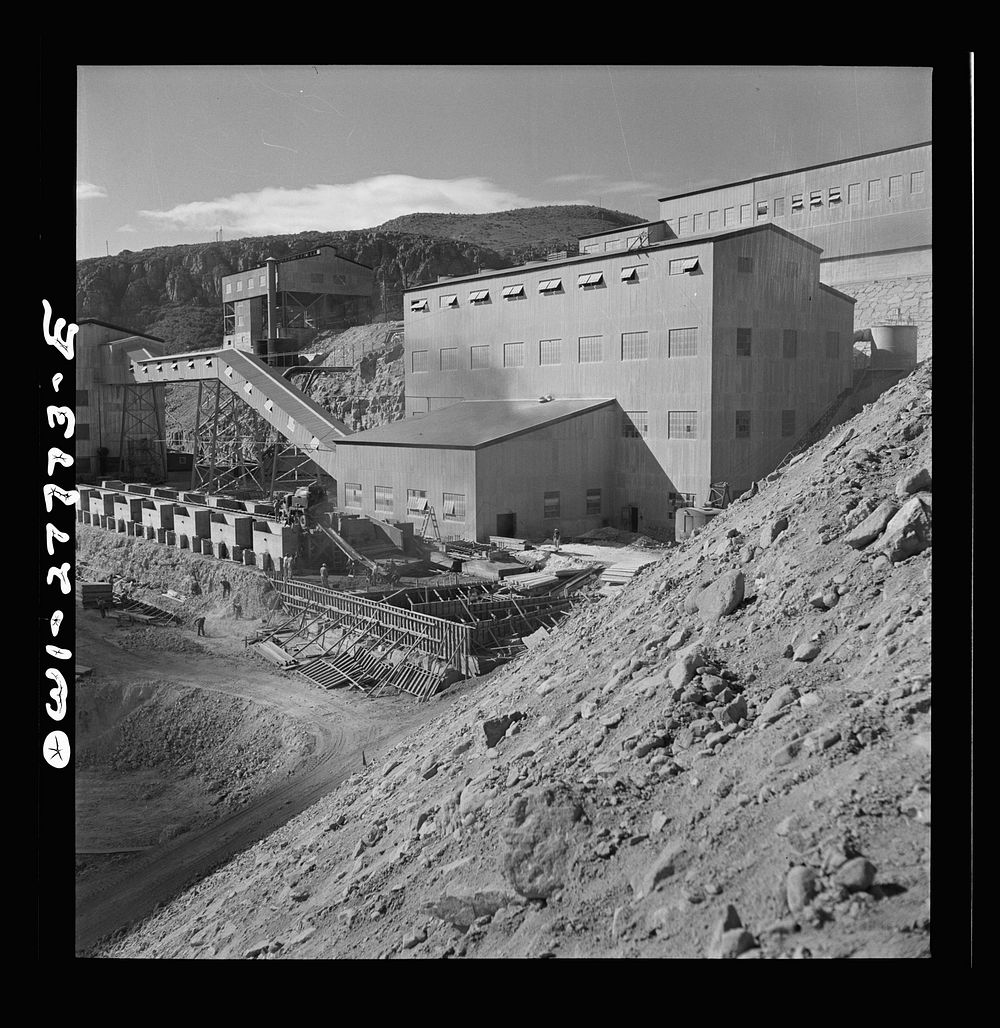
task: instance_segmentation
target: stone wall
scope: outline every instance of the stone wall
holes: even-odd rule
[[[932,275],[838,283],[835,288],[857,299],[854,322],[856,332],[869,329],[872,325],[896,322],[898,309],[903,319],[918,326],[918,343],[917,358],[919,362],[931,355],[932,328]]]

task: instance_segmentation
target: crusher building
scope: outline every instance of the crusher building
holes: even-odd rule
[[[708,501],[711,484],[726,481],[735,496],[771,469],[852,383],[853,298],[819,281],[821,248],[772,223],[677,239],[658,221],[582,239],[583,248],[600,243],[598,251],[410,288],[404,296],[406,421],[344,437],[336,444],[340,505],[384,519],[424,518],[429,505],[436,513],[442,536],[484,540],[491,535],[548,538],[556,527],[567,536],[605,525],[672,535],[678,508]]]

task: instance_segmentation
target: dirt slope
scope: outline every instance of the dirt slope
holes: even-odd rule
[[[797,459],[758,494],[740,501],[609,598],[582,606],[545,647],[438,700],[440,714],[337,790],[179,897],[105,952],[128,957],[739,956],[743,958],[929,955],[931,508],[931,362]]]

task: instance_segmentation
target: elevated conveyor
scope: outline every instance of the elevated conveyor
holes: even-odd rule
[[[228,348],[220,350],[180,354],[131,362],[131,369],[136,383],[150,385],[162,383],[219,382],[289,441],[304,452],[331,477],[336,478],[335,467],[336,442],[353,434],[350,428],[333,417],[280,374],[283,369],[273,369],[258,358],[244,351]]]

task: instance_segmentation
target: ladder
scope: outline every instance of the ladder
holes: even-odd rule
[[[427,530],[429,525],[433,526],[434,534],[434,538],[439,542],[443,541],[441,539],[439,527],[434,508],[433,506],[428,505],[425,512],[424,519],[421,526],[420,537],[427,539]]]

